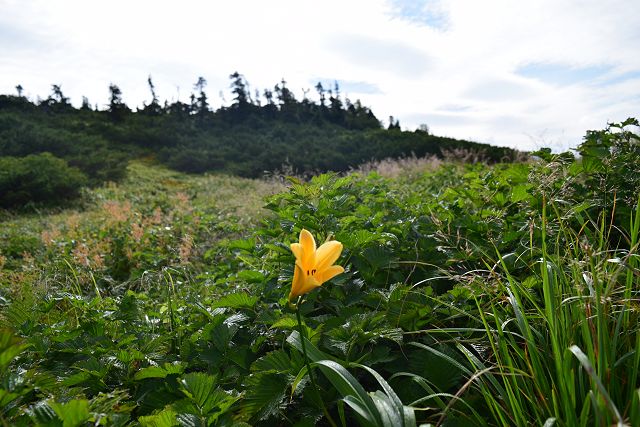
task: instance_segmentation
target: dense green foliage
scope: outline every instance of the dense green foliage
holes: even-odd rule
[[[268,214],[257,214],[255,196],[264,183],[219,177],[189,177],[135,163],[123,185],[94,190],[87,212],[45,217],[7,219],[1,228],[0,311],[5,331],[0,334],[0,419],[10,425],[140,425],[144,426],[205,425],[411,425],[422,423],[451,426],[575,425],[640,425],[640,311],[637,304],[640,286],[640,188],[633,168],[640,164],[639,137],[630,131],[633,120],[588,134],[579,150],[592,155],[590,160],[541,152],[536,162],[494,165],[449,163],[389,179],[381,173],[317,176],[307,183],[290,177],[288,189],[267,198]],[[345,272],[307,295],[299,306],[303,327],[299,328],[296,313],[287,303],[294,259],[289,247],[303,227],[311,231],[319,242],[332,237],[342,242]],[[309,375],[303,351],[307,352],[314,378]],[[256,192],[240,194],[252,182]],[[625,180],[617,173],[630,170]]]
[[[48,153],[43,153],[20,157],[0,157],[0,207],[8,207],[24,205],[30,202],[43,203],[50,203],[73,198],[79,194],[79,189],[87,183],[87,177],[76,168],[69,167],[66,161],[58,158]]]
[[[325,91],[320,84],[317,89],[321,101],[297,100],[284,81],[275,86],[274,91],[265,91],[264,97],[249,94],[247,83],[241,75],[235,73],[231,76],[234,99],[232,105],[212,110],[204,89],[207,82],[200,78],[189,102],[159,103],[151,79],[149,83],[153,97],[152,102],[135,112],[124,105],[119,87],[110,85],[111,98],[105,110],[90,109],[87,99],[79,110],[73,107],[56,84],[48,99],[33,103],[22,96],[0,95],[0,156],[21,156],[47,152],[64,159],[87,175],[93,185],[109,181],[119,181],[124,175],[127,159],[152,156],[166,165],[180,171],[195,173],[217,171],[248,177],[260,177],[266,172],[289,167],[298,173],[345,171],[369,160],[412,155],[423,156],[429,154],[440,156],[447,150],[462,149],[475,149],[483,159],[494,162],[513,158],[516,154],[513,150],[448,138],[436,137],[425,131],[402,132],[395,120],[389,129],[383,129],[373,112],[358,101],[343,100],[337,87],[332,91]]]

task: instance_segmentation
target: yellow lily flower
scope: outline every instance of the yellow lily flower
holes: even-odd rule
[[[292,251],[296,258],[294,269],[294,273],[291,291],[288,298],[290,302],[296,298],[309,292],[344,271],[344,267],[332,264],[339,258],[343,248],[343,244],[335,240],[326,242],[316,249],[316,243],[312,235],[309,231],[302,229],[299,238],[299,243],[292,243],[290,246]]]

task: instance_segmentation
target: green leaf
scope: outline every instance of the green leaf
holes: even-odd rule
[[[63,423],[63,427],[75,427],[80,426],[89,420],[90,416],[89,407],[89,402],[84,399],[79,399],[77,400],[72,400],[63,404],[55,402],[49,402],[49,406],[53,409],[58,417]]]
[[[228,243],[228,245],[227,245],[229,249],[238,249],[250,252],[250,251],[254,250],[256,246],[256,242],[254,238],[248,238],[250,239],[239,240],[235,240]]]
[[[310,341],[305,338],[305,342],[306,350],[308,358],[312,361],[325,360],[334,360],[336,359],[327,354],[317,349]],[[300,335],[298,331],[293,331],[287,338],[287,342],[295,348],[302,354],[302,345],[300,339]]]
[[[216,301],[210,306],[213,308],[219,308],[226,307],[224,308],[247,309],[252,309],[255,305],[259,299],[259,298],[255,296],[251,296],[244,292],[239,292],[226,295],[222,297]]]
[[[375,393],[370,393],[371,397],[375,404],[381,419],[382,419],[382,425],[385,427],[394,427],[401,426],[403,421],[402,417],[397,413],[393,405],[388,396],[380,391],[376,391]]]
[[[619,411],[610,396],[600,378],[596,372],[588,358],[578,346],[572,345],[569,350],[579,361],[587,373],[595,383],[596,387],[606,402],[616,419],[619,426],[623,426],[623,420]]]
[[[514,202],[518,202],[524,200],[525,200],[531,197],[528,192],[531,186],[530,184],[521,184],[514,187],[513,188],[511,194],[511,201]]]
[[[265,281],[265,277],[264,274],[258,271],[252,270],[243,270],[237,273],[238,278],[242,279],[248,282],[249,283],[261,283]]]
[[[168,375],[175,374],[180,374],[184,371],[184,367],[179,364],[173,364],[165,363],[163,367],[155,366],[151,366],[144,368],[135,373],[134,379],[138,381],[143,379],[150,378],[164,378]]]
[[[216,392],[217,384],[217,377],[198,372],[194,372],[183,376],[180,382],[183,386],[182,392],[188,397],[201,409],[203,413],[208,413],[214,408],[219,397]]]
[[[283,317],[274,322],[271,326],[271,328],[289,329],[293,329],[298,326],[297,321],[295,318],[291,317]]]
[[[332,360],[330,360],[307,339],[303,338],[305,341],[305,348],[308,357],[321,371],[344,398],[351,396],[350,400],[345,402],[350,406],[369,423],[373,425],[381,425],[382,421],[378,412],[375,404],[359,382],[340,364]],[[302,352],[302,346],[299,335],[296,331],[291,334],[287,340],[293,347]]]
[[[388,397],[389,401],[394,412],[393,418],[395,425],[410,426],[415,426],[416,421],[414,412],[412,408],[404,406],[402,402],[393,389],[379,373],[367,366],[359,364],[355,364],[353,365],[365,370],[371,374],[378,382],[381,385],[384,392]]]
[[[378,421],[371,416],[370,410],[365,403],[364,403],[357,397],[353,395],[349,395],[343,398],[343,400],[346,404],[354,410],[359,417],[361,425],[374,427],[381,426],[382,420]],[[376,409],[377,412],[377,406]]]
[[[19,397],[19,394],[10,392],[6,390],[2,389],[0,389],[0,408],[3,408],[18,397]]]
[[[207,422],[200,417],[194,414],[188,413],[179,413],[176,418],[179,423],[181,427],[207,427]]]
[[[97,376],[93,373],[84,371],[80,371],[64,379],[61,383],[65,386],[71,386],[78,385]]]
[[[356,400],[360,402],[365,410],[364,416],[367,421],[377,425],[381,425],[382,421],[375,404],[372,399],[355,377],[348,372],[343,366],[331,360],[314,360],[314,364],[318,366],[323,373],[343,397],[351,396]]]
[[[264,372],[268,371],[281,372],[289,372],[292,367],[292,362],[288,354],[284,350],[280,349],[271,352],[260,358],[253,363],[250,369],[255,372]]]
[[[40,425],[44,425],[48,426],[53,424],[53,422],[58,421],[56,414],[52,407],[45,401],[40,401],[30,407],[29,410],[32,420],[36,422],[36,424]]]
[[[246,393],[241,404],[241,412],[255,419],[264,419],[276,413],[286,396],[287,387],[289,383],[286,376],[282,374],[272,373],[257,373],[247,377],[245,385]]]
[[[138,422],[140,423],[141,427],[174,427],[180,425],[177,419],[177,413],[171,409],[165,409],[160,412],[154,415],[142,416],[138,418]]]
[[[29,344],[23,344],[21,340],[13,335],[10,331],[4,330],[0,330],[0,370],[5,370],[6,368],[16,356],[29,347]]]
[[[294,395],[297,390],[297,389],[300,384],[304,384],[304,380],[307,375],[308,371],[307,367],[305,364],[299,371],[294,380],[291,386],[291,397]]]
[[[376,269],[387,267],[391,263],[393,256],[391,252],[386,248],[382,246],[376,246],[372,247],[369,247],[363,251],[363,257],[367,260],[370,265]]]

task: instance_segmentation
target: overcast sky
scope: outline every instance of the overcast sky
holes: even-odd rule
[[[436,134],[529,150],[549,145],[559,150],[577,146],[587,129],[601,129],[609,122],[640,115],[640,13],[630,0],[547,0],[525,1],[503,0],[269,0],[199,1],[125,0],[0,0],[0,93],[15,93],[15,86],[20,83],[30,98],[49,96],[51,84],[61,84],[64,93],[78,106],[83,95],[103,107],[108,101],[108,85],[113,82],[121,88],[125,102],[132,108],[151,98],[145,80],[151,74],[160,99],[186,101],[199,75],[208,79],[207,92],[215,109],[230,102],[228,75],[238,70],[254,89],[271,88],[284,77],[299,100],[306,88],[315,100],[314,86],[319,80],[325,85],[338,81],[343,94],[370,107],[386,123],[390,114],[399,119],[402,128],[412,130],[424,123]]]

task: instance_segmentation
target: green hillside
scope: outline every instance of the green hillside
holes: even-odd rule
[[[580,157],[543,151],[529,162],[468,164],[431,157],[372,163],[353,174],[321,174],[307,182],[296,178],[261,180],[221,175],[190,175],[143,161],[130,162],[122,181],[84,191],[82,202],[55,211],[24,214],[6,212],[0,226],[0,423],[4,425],[214,426],[333,425],[391,426],[640,425],[640,291],[640,143],[635,119],[588,133],[578,149]],[[333,262],[345,271],[289,302],[288,295],[302,275],[321,277]],[[309,248],[303,229],[311,233],[319,245],[338,240],[318,251],[311,261],[293,243]],[[298,269],[311,264],[310,273]]]
[[[0,207],[20,206],[29,203],[59,203],[75,196],[83,185],[100,185],[107,181],[120,181],[124,176],[129,159],[152,158],[174,170],[191,173],[220,172],[246,177],[262,177],[266,171],[286,169],[305,174],[348,170],[368,161],[411,156],[435,155],[439,157],[451,150],[471,150],[488,162],[511,160],[518,155],[514,150],[431,135],[426,129],[413,132],[402,131],[397,120],[390,118],[390,125],[385,129],[371,110],[360,103],[342,97],[337,86],[331,91],[325,91],[320,83],[317,87],[319,100],[315,102],[309,99],[297,100],[283,81],[262,96],[248,93],[246,82],[240,74],[231,75],[234,100],[230,106],[212,109],[205,91],[205,80],[199,80],[190,102],[159,103],[150,78],[151,102],[135,112],[122,102],[122,93],[116,85],[110,85],[110,102],[102,109],[92,109],[85,98],[81,108],[74,108],[59,86],[54,85],[51,95],[34,103],[23,96],[0,95],[0,162],[4,166],[0,179]]]

